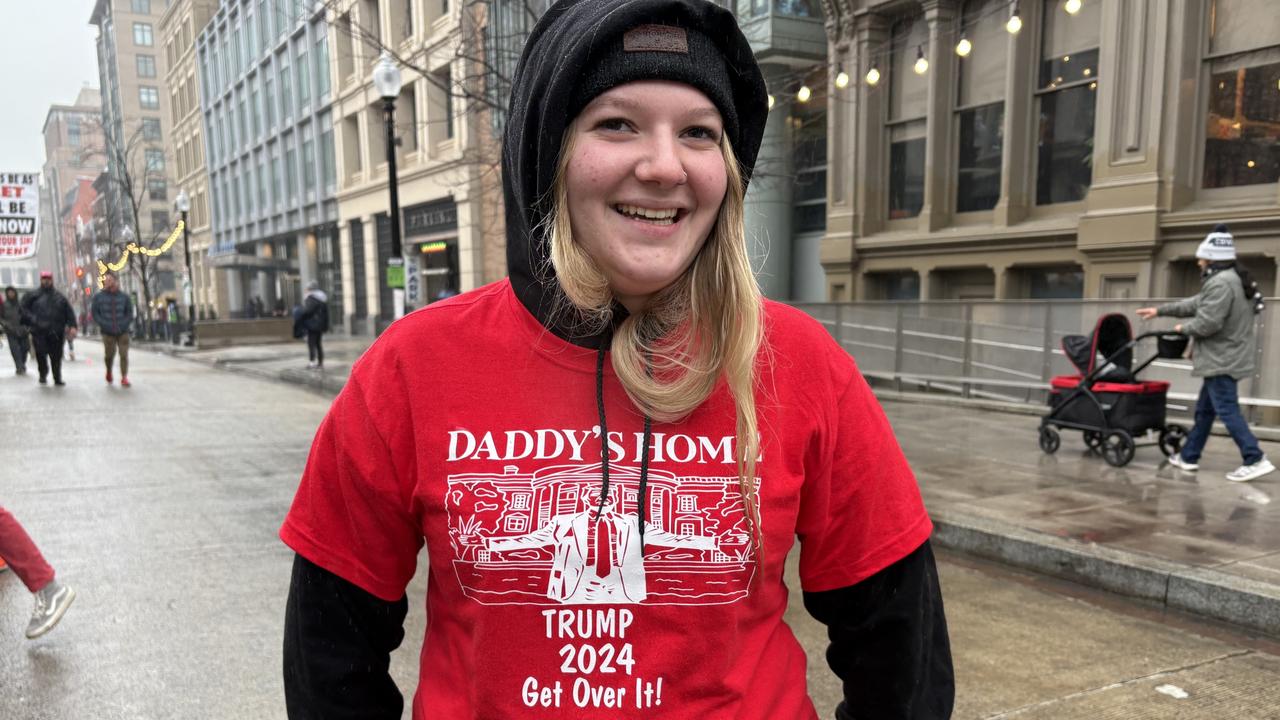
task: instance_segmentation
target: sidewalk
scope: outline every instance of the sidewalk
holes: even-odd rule
[[[887,391],[880,394],[885,410],[917,475],[935,525],[935,542],[942,546],[1108,590],[1162,606],[1222,620],[1280,638],[1280,501],[1280,471],[1249,484],[1232,484],[1222,477],[1241,462],[1229,438],[1214,435],[1196,473],[1185,473],[1168,466],[1156,446],[1140,446],[1133,461],[1124,468],[1113,468],[1087,452],[1077,433],[1065,433],[1058,453],[1046,456],[1037,447],[1037,416],[949,400]],[[204,350],[139,342],[137,348],[159,351],[228,370],[304,386],[326,394],[336,394],[346,380],[352,364],[373,340],[335,335],[325,337],[326,369],[308,371],[304,342]],[[1262,445],[1271,458],[1280,460],[1280,446],[1271,436]]]

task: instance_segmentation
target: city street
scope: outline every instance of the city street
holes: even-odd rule
[[[285,717],[280,676],[281,625],[292,553],[275,537],[329,396],[293,385],[218,370],[195,362],[135,349],[131,357],[131,390],[103,384],[100,344],[80,340],[77,361],[66,366],[67,387],[37,386],[34,375],[13,377],[5,348],[0,374],[0,501],[24,524],[59,573],[80,595],[60,625],[46,637],[30,642],[22,636],[33,600],[12,572],[0,575],[0,719],[264,719]],[[1280,718],[1280,644],[1140,602],[951,554],[940,556],[957,676],[957,718]],[[825,632],[803,612],[795,579],[790,618],[810,654],[810,689],[822,718],[830,717],[840,686],[824,663]],[[409,589],[410,611],[405,643],[393,659],[393,674],[402,688],[413,689],[424,623],[425,573],[419,573]],[[299,344],[298,367],[307,362]]]

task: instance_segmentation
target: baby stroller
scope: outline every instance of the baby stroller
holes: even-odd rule
[[[1091,336],[1065,336],[1062,341],[1064,353],[1081,374],[1052,377],[1049,401],[1051,411],[1041,419],[1038,444],[1045,453],[1054,453],[1060,445],[1060,429],[1082,430],[1084,443],[1092,451],[1100,453],[1109,466],[1121,467],[1132,461],[1136,447],[1135,438],[1154,430],[1160,432],[1157,443],[1167,457],[1179,451],[1187,435],[1184,426],[1166,423],[1166,397],[1170,383],[1162,381],[1144,381],[1137,378],[1139,373],[1158,358],[1180,358],[1185,351],[1189,340],[1185,334],[1166,331],[1148,332],[1134,338],[1128,318],[1121,314],[1108,314],[1100,318]],[[1157,338],[1157,353],[1133,369],[1133,347],[1148,336]]]

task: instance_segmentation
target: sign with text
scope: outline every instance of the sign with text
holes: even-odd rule
[[[39,175],[35,173],[0,173],[0,260],[16,260],[30,258],[36,254],[36,240],[39,216]]]
[[[411,254],[406,256],[405,271],[405,280],[406,302],[413,305],[418,304],[422,298],[421,260]]]

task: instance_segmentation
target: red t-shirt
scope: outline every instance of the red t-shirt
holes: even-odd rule
[[[603,516],[597,516],[601,477],[594,351],[568,344],[544,329],[503,281],[422,309],[394,324],[362,357],[321,425],[281,538],[300,555],[387,601],[403,597],[424,540],[430,560],[425,638],[413,718],[817,718],[805,686],[806,655],[782,618],[789,594],[782,581],[784,562],[795,538],[801,540],[800,571],[804,590],[821,591],[851,586],[907,555],[928,538],[931,528],[916,482],[874,397],[849,356],[814,319],[788,306],[766,302],[766,347],[757,398],[761,444],[757,487],[764,552],[757,559],[749,541],[734,459],[735,409],[724,384],[682,423],[652,425],[644,554],[639,547],[637,504],[644,423],[606,362],[604,391],[610,446],[610,492]]]

